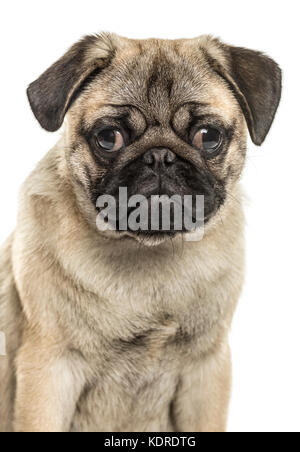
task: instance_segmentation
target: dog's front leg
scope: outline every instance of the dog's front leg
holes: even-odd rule
[[[16,363],[17,387],[15,405],[15,418],[14,427],[16,432],[63,432],[69,430],[76,405],[85,383],[83,375],[83,368],[80,356],[73,352],[66,351],[55,339],[34,334],[26,334],[23,345],[19,352]]]
[[[195,363],[183,371],[176,396],[172,406],[172,414],[175,431],[183,432],[226,432],[227,416],[230,395],[231,383],[231,363],[230,350],[228,345],[224,344],[218,351],[197,363]]]

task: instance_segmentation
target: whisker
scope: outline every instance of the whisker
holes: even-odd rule
[[[226,196],[228,196],[240,206],[242,207],[242,203],[241,200],[237,199],[235,196],[228,192],[227,191]]]
[[[173,239],[174,238],[170,237],[171,245],[172,243],[173,254],[173,258],[175,258],[175,250],[174,246]]]
[[[180,237],[181,235],[181,253],[180,258],[182,258],[184,254],[184,244],[185,246],[184,236],[182,232],[181,231]]]

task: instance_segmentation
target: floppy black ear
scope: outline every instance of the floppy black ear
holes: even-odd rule
[[[256,145],[261,145],[265,139],[269,131],[275,116],[281,97],[282,79],[281,70],[275,61],[263,54],[259,52],[237,47],[229,47],[231,59],[232,76],[235,81],[238,88],[237,94],[245,115],[252,140]],[[247,107],[243,104],[246,99]]]
[[[88,77],[107,66],[112,58],[113,48],[109,35],[97,35],[93,36],[87,36],[72,46],[69,51],[34,82],[28,88],[27,93],[31,108],[36,118],[42,127],[48,131],[54,132],[60,128],[64,120],[65,115],[72,102],[77,92]]]
[[[273,121],[281,98],[282,78],[281,69],[274,60],[260,52],[238,47],[224,45],[223,50],[225,51],[227,62],[226,68],[209,54],[209,62],[212,67],[227,83],[234,94],[240,105],[248,125],[249,132],[253,142],[257,145],[261,145],[265,139],[269,131]]]

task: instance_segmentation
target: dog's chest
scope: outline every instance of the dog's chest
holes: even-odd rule
[[[172,425],[170,415],[170,408],[175,395],[180,376],[180,368],[183,364],[182,358],[184,354],[177,342],[179,342],[180,328],[177,323],[169,318],[161,325],[149,322],[150,329],[141,329],[134,334],[130,333],[125,337],[117,336],[106,342],[101,355],[94,362],[97,373],[95,380],[83,393],[78,405],[78,409],[74,418],[72,427],[74,431],[172,431]]]
[[[133,363],[131,374],[135,371],[140,363],[144,367],[167,357],[174,356],[179,363],[182,357],[190,356],[194,357],[206,352],[211,343],[215,338],[218,328],[224,315],[224,300],[216,297],[214,285],[206,285],[192,268],[182,277],[173,270],[161,277],[159,269],[148,267],[149,271],[140,271],[137,267],[125,273],[120,272],[111,278],[103,273],[101,290],[98,296],[89,297],[89,300],[79,300],[76,316],[68,323],[74,327],[74,322],[79,323],[77,330],[82,333],[78,336],[79,342],[77,347],[100,363],[103,370],[103,360],[108,366],[112,360],[127,368]]]
[[[83,310],[79,317],[81,325],[86,331],[80,337],[88,337],[88,347],[89,351],[94,349],[99,357],[99,347],[101,343],[101,351],[107,363],[113,356],[120,362],[128,360],[136,364],[141,360],[152,361],[159,360],[161,356],[174,355],[178,358],[182,355],[186,356],[186,352],[198,354],[205,345],[208,335],[213,341],[214,331],[221,319],[223,314],[219,300],[212,295],[207,288],[203,290],[200,284],[191,281],[183,285],[177,280],[160,283],[154,279],[150,283],[144,279],[143,287],[123,281],[103,293],[101,297],[89,302],[89,311]]]
[[[124,324],[122,334],[116,335],[103,343],[102,350],[98,350],[98,356],[93,358],[93,367],[98,370],[94,383],[87,387],[81,397],[73,423],[73,430],[82,431],[172,431],[171,412],[172,403],[176,396],[176,392],[184,369],[197,360],[201,360],[201,351],[210,343],[206,334],[202,331],[197,322],[180,323],[178,319],[167,315],[164,321],[159,326],[158,322],[148,320],[148,329],[141,328],[134,333],[128,329],[125,336]]]
[[[136,430],[168,431],[172,429],[170,421],[170,409],[183,369],[201,358],[214,344],[217,339],[222,314],[219,301],[189,272],[190,279],[186,276],[183,284],[175,274],[168,279],[163,280],[151,273],[134,279],[114,278],[113,282],[102,289],[101,297],[89,301],[89,311],[83,310],[79,316],[81,324],[85,330],[81,336],[89,340],[79,345],[94,373],[94,382],[82,395],[74,421],[73,430],[132,431]]]

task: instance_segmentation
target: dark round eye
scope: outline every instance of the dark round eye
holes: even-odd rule
[[[199,129],[194,136],[193,141],[193,146],[207,153],[207,155],[212,156],[216,155],[219,150],[221,149],[221,145],[223,141],[222,133],[218,130],[214,128],[210,127],[204,127]]]
[[[124,145],[124,140],[122,134],[119,130],[115,129],[104,129],[96,134],[96,140],[97,146],[101,149],[106,151],[107,152],[112,152],[119,151]]]

